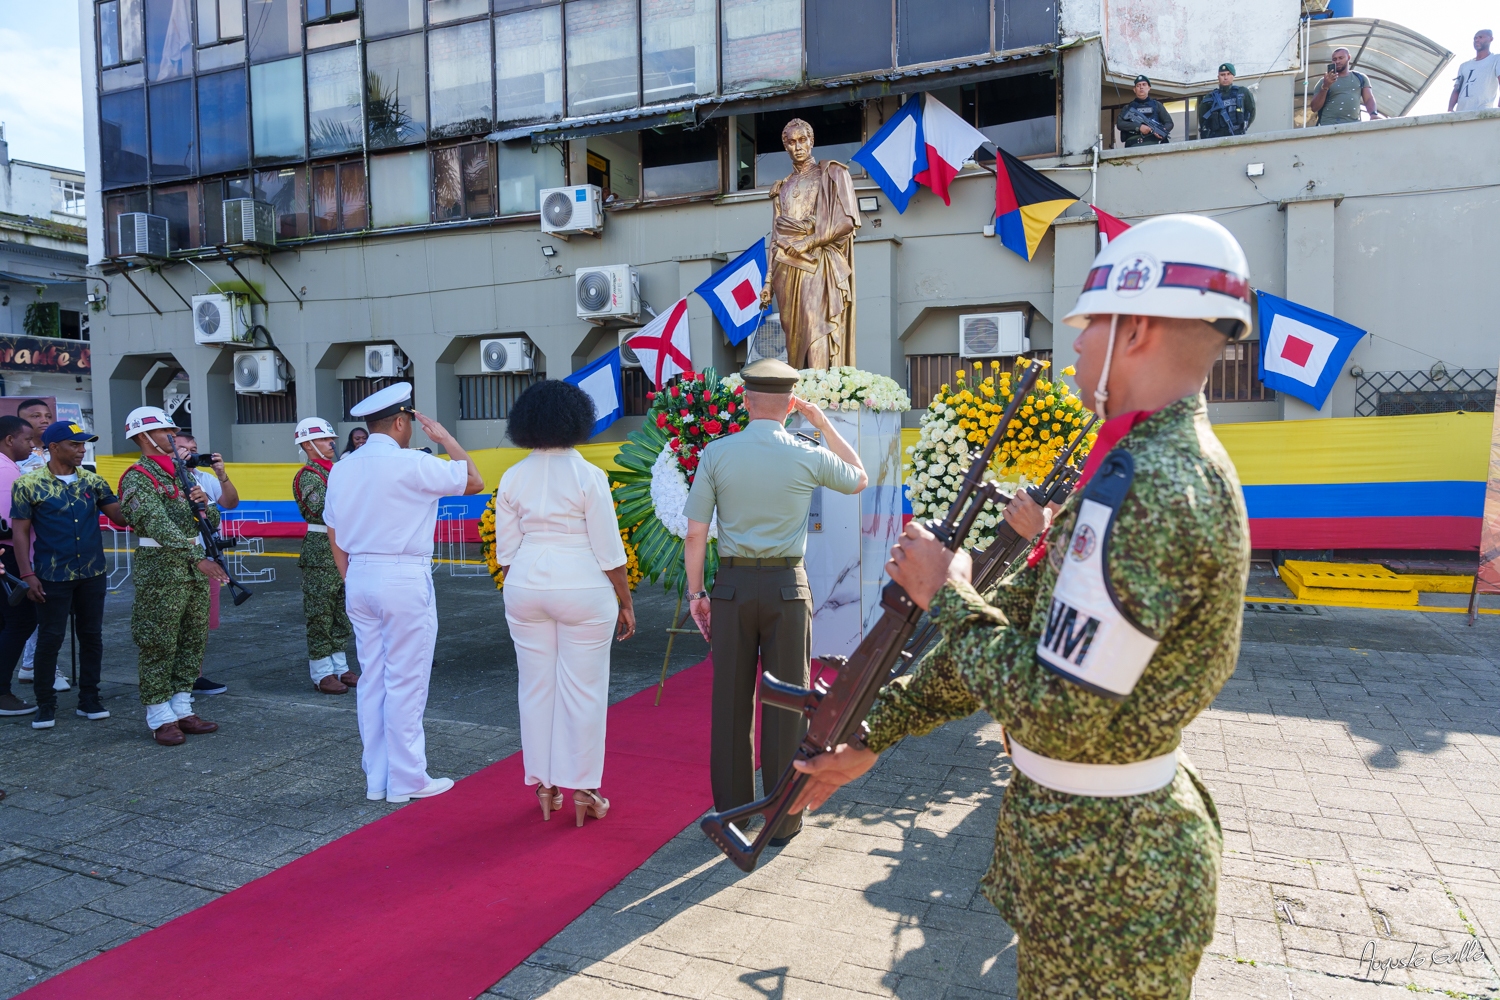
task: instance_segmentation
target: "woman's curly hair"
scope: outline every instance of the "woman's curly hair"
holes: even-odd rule
[[[531,384],[511,406],[506,435],[516,446],[531,449],[553,449],[574,447],[587,441],[592,433],[596,418],[593,400],[574,384],[559,380],[548,379]]]

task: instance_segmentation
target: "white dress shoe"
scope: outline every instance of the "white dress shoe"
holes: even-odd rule
[[[383,790],[367,790],[367,800],[374,801],[381,801],[386,799],[386,792]]]
[[[422,789],[401,795],[387,794],[386,799],[387,803],[400,804],[413,799],[432,797],[443,793],[454,787],[454,781],[449,778],[437,778],[432,780]]]

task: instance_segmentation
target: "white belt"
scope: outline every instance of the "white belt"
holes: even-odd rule
[[[309,523],[306,530],[310,533],[314,533],[327,534],[329,529],[326,525]]]
[[[432,557],[428,555],[388,554],[377,554],[366,553],[362,554],[351,554],[349,558],[351,564],[366,563],[407,565],[427,567],[432,566]]]
[[[1161,756],[1127,764],[1095,764],[1061,761],[1036,754],[1018,743],[1013,735],[1009,735],[1010,756],[1020,772],[1040,785],[1067,794],[1098,797],[1123,797],[1148,793],[1170,785],[1175,777],[1179,756],[1177,748]]]
[[[155,548],[162,547],[160,543],[155,539],[139,535],[137,543],[138,547],[145,548]],[[200,547],[204,545],[201,537],[194,537],[192,543]]]

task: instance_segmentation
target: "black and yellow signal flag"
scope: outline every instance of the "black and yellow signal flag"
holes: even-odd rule
[[[996,163],[996,190],[995,231],[1005,246],[1030,262],[1052,221],[1079,198],[1001,148]]]

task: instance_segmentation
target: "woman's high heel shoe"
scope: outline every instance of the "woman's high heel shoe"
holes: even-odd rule
[[[608,812],[610,805],[609,801],[600,796],[595,790],[578,789],[574,791],[573,800],[574,801],[577,827],[583,827],[586,816],[599,820],[604,819]]]
[[[550,821],[550,813],[561,810],[563,803],[561,789],[557,787],[550,787],[539,784],[536,791],[536,795],[541,808],[544,821]]]

